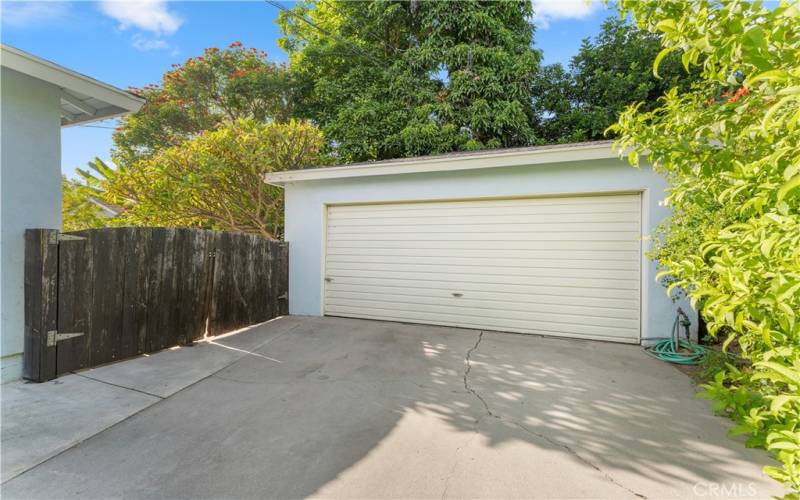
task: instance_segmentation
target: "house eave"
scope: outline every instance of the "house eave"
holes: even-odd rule
[[[0,64],[4,67],[54,85],[61,90],[62,126],[71,126],[120,116],[137,111],[144,105],[145,100],[113,86],[81,74],[8,45],[0,44],[1,50]]]

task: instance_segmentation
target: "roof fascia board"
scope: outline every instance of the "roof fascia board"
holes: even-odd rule
[[[9,46],[2,45],[2,66],[6,67],[19,72],[55,85],[61,88],[66,89],[93,97],[130,112],[138,111],[144,103],[144,99],[139,98],[110,85],[72,71]]]
[[[455,171],[518,166],[588,160],[618,158],[617,154],[612,150],[610,141],[598,145],[567,146],[560,148],[537,149],[522,151],[501,151],[494,154],[484,154],[468,156],[432,158],[373,165],[359,165],[276,172],[264,175],[264,181],[270,184],[280,186],[293,182],[372,176]]]

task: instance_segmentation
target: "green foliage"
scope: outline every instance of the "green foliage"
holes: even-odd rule
[[[132,168],[112,169],[102,164],[96,165],[101,176],[84,173],[89,185],[94,187],[104,201],[125,207],[118,220],[130,225],[161,226],[193,226],[224,230],[249,232],[272,238],[281,236],[283,224],[283,190],[262,182],[264,173],[316,166],[322,141],[319,131],[309,123],[292,120],[285,123],[263,123],[251,118],[241,118],[221,125],[215,130],[200,134],[175,146],[161,149],[149,157],[139,160]]]
[[[540,134],[549,142],[572,142],[604,139],[606,129],[616,121],[620,113],[630,104],[638,101],[643,103],[641,110],[648,111],[656,107],[658,98],[675,86],[684,92],[699,75],[697,70],[686,72],[677,54],[671,54],[661,62],[659,78],[652,74],[652,63],[661,48],[659,36],[639,28],[624,19],[612,17],[604,22],[600,33],[594,40],[584,39],[578,53],[572,60],[568,72],[559,64],[542,67],[536,78],[533,107],[541,117]]]
[[[190,58],[182,65],[173,65],[173,69],[164,73],[161,84],[129,89],[147,100],[141,111],[122,119],[121,125],[114,134],[114,164],[127,166],[164,148],[174,146],[204,131],[212,130],[220,123],[241,118],[252,118],[258,121],[286,121],[292,114],[292,84],[290,74],[286,68],[266,60],[266,53],[243,47],[241,43],[235,42],[225,49],[207,48],[202,56]]]
[[[703,76],[688,92],[673,87],[651,112],[636,104],[625,111],[612,129],[621,135],[616,145],[636,165],[643,156],[671,181],[666,201],[674,212],[661,231],[669,234],[656,245],[654,254],[673,287],[683,288],[709,321],[710,332],[726,331],[726,346],[735,341],[742,348],[743,367],[727,364],[705,388],[716,408],[739,422],[734,433],[748,435],[748,445],[767,447],[781,463],[782,468],[766,467],[764,472],[796,491],[800,490],[800,325],[800,181],[800,8],[796,2],[764,8],[761,4],[736,1],[719,3],[708,0],[647,2],[623,0],[619,4],[622,12],[632,13],[641,28],[660,33],[663,49],[655,59],[654,73],[671,54],[678,54],[686,67],[698,66]]]
[[[746,446],[766,448],[774,454],[783,467],[767,466],[763,470],[770,476],[797,491],[797,478],[800,471],[800,422],[797,417],[800,412],[800,380],[796,377],[800,370],[800,356],[795,349],[784,347],[763,354],[764,361],[757,362],[754,367],[726,363],[718,367],[712,380],[703,385],[704,390],[699,396],[711,400],[714,412],[731,417],[738,423],[729,433],[732,437],[746,436]]]
[[[111,221],[111,215],[105,214],[101,207],[93,201],[94,191],[82,182],[71,180],[62,175],[62,226],[64,231],[71,231],[108,226]]]
[[[124,119],[114,135],[113,168],[99,160],[89,164],[90,170],[77,170],[83,181],[81,193],[88,198],[118,207],[121,212],[116,218],[91,222],[97,225],[195,226],[256,233],[266,237],[279,237],[282,232],[282,191],[261,181],[261,175],[268,172],[318,165],[322,137],[313,125],[293,119],[292,76],[286,68],[267,61],[265,53],[243,47],[241,43],[235,42],[225,49],[208,48],[201,57],[192,58],[165,73],[160,84],[133,90],[147,99],[147,104],[138,112]]]
[[[331,150],[341,162],[401,157],[459,150],[525,145],[536,141],[533,127],[535,116],[531,107],[533,79],[541,56],[531,48],[534,27],[527,21],[532,12],[529,1],[483,2],[468,0],[457,2],[404,2],[387,0],[367,3],[338,0],[321,0],[301,4],[282,14],[279,21],[284,34],[281,44],[290,54],[292,72],[298,85],[297,114],[320,124]]]

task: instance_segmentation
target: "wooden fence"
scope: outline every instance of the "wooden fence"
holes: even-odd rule
[[[64,233],[49,229],[28,229],[26,234],[25,285],[25,342],[23,368],[25,378],[36,381],[50,380],[64,373],[192,342],[206,336],[212,336],[288,313],[288,244],[246,234],[170,228],[106,228]]]

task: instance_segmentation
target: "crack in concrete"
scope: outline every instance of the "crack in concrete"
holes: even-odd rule
[[[479,434],[479,426],[484,417],[479,417],[476,421],[474,430],[471,436],[460,446],[455,449],[453,456],[453,464],[451,470],[445,478],[445,483],[443,491],[441,495],[442,500],[445,498],[450,486],[450,481],[457,469],[459,464],[459,453],[471,443]]]
[[[489,406],[482,396],[469,385],[469,375],[472,367],[471,360],[471,356],[478,348],[482,340],[484,332],[480,330],[478,337],[474,346],[466,352],[465,363],[466,367],[464,372],[463,379],[464,388],[478,399],[482,404],[487,414],[492,417],[499,418],[491,410]],[[476,420],[477,423],[480,419]]]
[[[479,429],[481,421],[487,416],[496,417],[491,411],[488,405],[481,395],[470,387],[468,378],[471,370],[471,356],[479,346],[482,340],[484,331],[480,331],[478,337],[474,346],[466,352],[464,361],[465,367],[463,378],[463,384],[465,389],[482,403],[486,414],[475,419],[472,435],[460,446],[455,449],[453,456],[453,464],[451,470],[445,478],[445,482],[441,497],[442,500],[446,497],[450,485],[450,481],[457,469],[459,464],[459,452],[470,444],[473,439],[479,435]]]
[[[575,457],[580,461],[603,475],[604,478],[613,484],[627,491],[636,497],[646,499],[646,496],[635,491],[618,482],[611,476],[597,465],[579,454],[579,453],[567,445],[554,440],[543,434],[538,433],[530,429],[524,425],[516,421],[511,421],[501,418],[501,420],[508,422],[531,435],[546,441],[554,446],[562,448]]]
[[[583,463],[600,473],[607,480],[616,486],[625,490],[636,497],[646,499],[646,496],[631,489],[620,483],[594,463],[580,455],[580,454],[569,446],[553,439],[543,434],[533,431],[521,423],[504,417],[493,412],[487,402],[469,383],[469,376],[472,366],[471,361],[471,357],[478,349],[482,341],[484,332],[480,331],[475,344],[466,354],[465,359],[466,366],[463,377],[464,388],[481,402],[487,415],[506,423],[510,424],[531,435],[547,442],[556,447],[563,449]],[[454,462],[453,467],[445,482],[445,488],[442,494],[442,499],[446,496],[450,478],[454,474],[458,464],[457,455],[459,451],[471,441],[474,437],[474,435],[464,445],[456,449],[456,459]],[[480,423],[483,417],[476,419],[474,433],[477,434]]]

